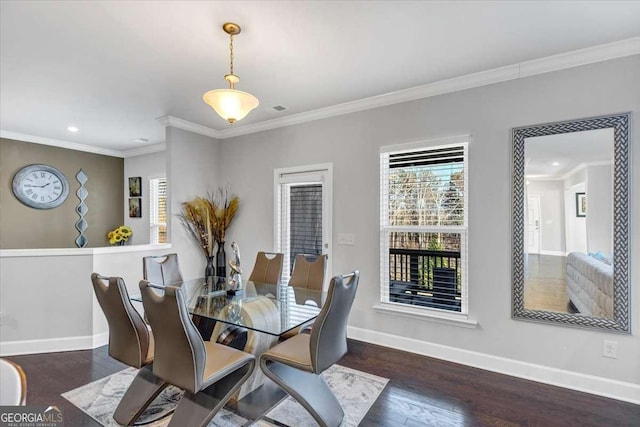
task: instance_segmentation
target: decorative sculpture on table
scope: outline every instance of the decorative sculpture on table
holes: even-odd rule
[[[238,244],[234,241],[231,245],[234,255],[234,259],[229,261],[230,272],[227,281],[229,289],[233,290],[242,289],[242,280],[241,276],[242,272],[240,266],[240,255],[239,248]]]

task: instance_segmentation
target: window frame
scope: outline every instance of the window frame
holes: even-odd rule
[[[154,218],[160,218],[158,213],[159,209],[159,195],[153,182],[156,181],[164,180],[165,184],[165,218],[168,219],[168,199],[167,195],[168,191],[168,181],[166,176],[157,176],[148,178],[149,184],[149,240],[150,244],[160,244],[167,243],[169,239],[168,232],[168,221],[164,223],[154,222]],[[165,226],[165,242],[160,242],[160,227]]]
[[[333,163],[322,163],[309,165],[274,169],[274,228],[273,232],[274,238],[273,248],[274,252],[282,252],[281,244],[282,232],[282,193],[281,184],[304,183],[322,183],[323,187],[323,249],[322,253],[328,255],[325,275],[324,288],[326,288],[332,273],[332,237],[333,197]],[[282,280],[285,281],[289,279],[289,273],[286,268],[288,264],[286,259],[283,268]]]
[[[389,312],[395,312],[407,308],[410,313],[417,315],[427,314],[429,316],[447,318],[468,318],[469,311],[468,252],[469,211],[468,200],[468,166],[469,162],[468,151],[470,140],[470,135],[461,135],[451,137],[425,140],[403,144],[388,145],[380,147],[379,155],[380,167],[379,171],[380,181],[380,216],[379,220],[380,254],[380,304],[374,308]],[[389,212],[388,187],[389,167],[388,158],[391,154],[416,151],[434,150],[455,147],[463,147],[463,224],[435,226],[431,225],[415,225],[393,226],[389,224]],[[433,232],[448,233],[460,233],[461,292],[461,304],[459,312],[436,308],[390,301],[389,295],[390,283],[389,277],[390,269],[390,236],[392,232],[413,232],[426,233]]]

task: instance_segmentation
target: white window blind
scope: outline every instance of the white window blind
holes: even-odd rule
[[[166,243],[167,235],[167,200],[166,196],[167,192],[167,183],[166,178],[150,179],[150,242],[154,244],[161,243]]]
[[[386,147],[380,153],[381,186],[380,190],[381,216],[380,244],[381,252],[381,301],[387,303],[407,304],[426,308],[467,313],[466,266],[466,234],[467,230],[466,173],[467,139],[456,138],[460,142],[436,146],[428,142],[410,146]]]

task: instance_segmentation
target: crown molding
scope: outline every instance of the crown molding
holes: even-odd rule
[[[157,119],[160,123],[219,139],[224,139],[273,129],[386,106],[458,91],[565,69],[618,58],[640,54],[640,37],[632,38],[573,51],[475,73],[388,93],[270,120],[220,130],[214,129],[171,116],[167,116]]]
[[[146,145],[141,147],[123,151],[121,151],[122,157],[127,158],[142,155],[165,151],[166,147],[166,143],[162,143],[150,145]]]
[[[220,140],[318,120],[440,95],[487,85],[614,59],[640,54],[640,37],[632,38],[573,51],[475,73],[357,100],[265,121],[218,130],[169,115],[163,116],[156,119],[158,123]],[[164,143],[123,151],[103,148],[4,130],[0,130],[0,137],[117,157],[129,157],[161,151],[165,148]]]
[[[609,60],[633,55],[640,54],[640,37],[632,38],[582,49],[559,54],[520,63],[520,77],[524,77],[556,71],[565,69]]]
[[[168,126],[184,130],[216,139],[221,139],[221,131],[211,128],[192,122],[169,115],[156,118],[157,122],[166,127]]]
[[[118,150],[110,149],[72,142],[33,135],[10,131],[2,129],[4,130],[0,130],[0,137],[3,138],[39,144],[53,146],[68,149],[115,157],[124,157],[123,152]]]

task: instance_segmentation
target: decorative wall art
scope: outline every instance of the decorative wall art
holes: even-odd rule
[[[88,241],[84,234],[88,227],[88,223],[85,219],[88,209],[87,205],[84,202],[88,195],[88,192],[84,186],[88,180],[88,176],[81,168],[75,177],[80,184],[79,189],[75,192],[80,202],[75,209],[80,219],[75,223],[75,227],[80,234],[75,240],[77,247],[82,248],[86,247]]]
[[[140,218],[142,217],[141,206],[141,198],[129,198],[129,217],[132,218]]]
[[[586,193],[576,193],[576,217],[586,217],[587,203]]]
[[[129,182],[129,197],[140,197],[142,196],[141,187],[141,177],[130,177],[128,178]]]

